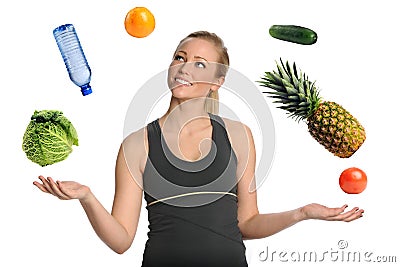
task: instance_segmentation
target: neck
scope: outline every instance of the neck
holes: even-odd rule
[[[182,100],[172,97],[171,96],[170,105],[166,113],[160,118],[160,122],[165,130],[181,129],[184,126],[190,122],[203,123],[209,123],[209,116],[204,107],[205,103],[205,98]],[[204,119],[206,116],[207,120],[198,120],[200,119]],[[165,121],[167,123],[164,125]]]

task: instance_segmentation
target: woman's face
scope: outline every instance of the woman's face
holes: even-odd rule
[[[219,56],[214,45],[209,41],[197,38],[189,38],[179,45],[177,49],[169,68],[168,75],[168,85],[175,97],[182,99],[186,99],[202,97],[206,97],[210,90],[217,90],[221,84],[221,80],[220,77],[216,77]]]

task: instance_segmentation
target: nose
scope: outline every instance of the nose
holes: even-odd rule
[[[184,62],[180,64],[179,63],[178,72],[182,74],[186,74],[190,73],[191,67],[194,64],[189,62],[188,62]]]

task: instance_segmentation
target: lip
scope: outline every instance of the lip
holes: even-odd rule
[[[191,86],[194,84],[189,81],[181,77],[175,77],[174,80],[176,82],[180,84],[180,85],[187,86]]]

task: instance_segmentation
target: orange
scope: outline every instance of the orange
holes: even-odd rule
[[[148,36],[152,33],[155,27],[155,19],[152,13],[145,7],[135,7],[128,12],[125,18],[125,22],[124,23],[127,33],[134,37],[141,38]]]

